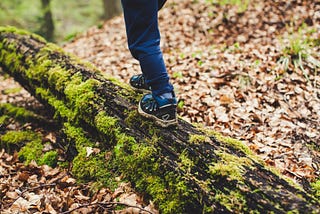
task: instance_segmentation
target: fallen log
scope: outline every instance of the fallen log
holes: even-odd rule
[[[36,35],[10,27],[0,27],[0,66],[42,103],[55,113],[55,118],[60,124],[69,141],[74,143],[76,153],[73,162],[72,172],[81,180],[93,180],[104,185],[112,185],[116,177],[130,181],[136,190],[155,203],[162,213],[282,213],[292,212],[303,213],[320,213],[319,200],[277,173],[252,154],[250,150],[239,141],[223,137],[218,134],[208,130],[196,127],[180,119],[177,127],[171,128],[163,128],[157,127],[150,121],[143,119],[137,114],[136,107],[141,94],[136,93],[126,85],[111,77],[105,76],[90,64],[85,63],[66,53],[60,48]],[[88,149],[93,152],[88,153]]]

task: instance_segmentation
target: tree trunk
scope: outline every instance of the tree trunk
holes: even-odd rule
[[[120,0],[101,0],[103,1],[104,13],[103,18],[107,20],[115,16],[120,14],[122,10],[121,7]]]
[[[50,0],[41,0],[42,10],[43,14],[43,18],[42,23],[40,29],[40,34],[44,36],[47,40],[52,41],[53,41],[54,37],[54,24],[51,11]]]
[[[151,122],[140,117],[136,111],[137,103],[141,95],[136,93],[125,84],[119,82],[113,78],[104,76],[92,66],[84,63],[65,53],[55,45],[48,43],[39,37],[25,32],[10,28],[0,28],[0,66],[25,88],[45,105],[55,111],[55,117],[62,125],[68,139],[74,143],[77,153],[73,161],[73,173],[82,179],[97,180],[106,185],[112,177],[121,175],[122,179],[130,181],[137,191],[154,201],[162,213],[247,213],[251,212],[264,213],[270,212],[279,213],[286,213],[291,210],[300,213],[319,213],[319,200],[317,199],[264,165],[264,163],[253,155],[248,148],[238,141],[224,137],[204,129],[198,128],[180,119],[178,126],[174,128],[163,128],[157,127]],[[93,154],[89,155],[85,152],[88,147],[99,148]]]

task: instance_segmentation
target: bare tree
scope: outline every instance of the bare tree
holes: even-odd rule
[[[41,0],[43,16],[43,20],[40,28],[40,32],[39,33],[44,36],[47,40],[52,41],[54,37],[54,24],[52,16],[51,8],[50,3],[51,0]]]
[[[120,0],[103,0],[104,12],[103,18],[105,19],[109,19],[121,13],[122,11]]]

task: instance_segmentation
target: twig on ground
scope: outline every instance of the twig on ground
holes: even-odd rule
[[[93,202],[95,203],[91,203],[83,204],[77,207],[67,211],[59,213],[62,214],[68,214],[73,212],[79,209],[90,206],[102,206],[103,208],[107,207],[107,208],[114,205],[122,205],[128,207],[136,208],[144,212],[146,212],[150,214],[154,214],[153,212],[149,211],[137,206],[119,202]]]

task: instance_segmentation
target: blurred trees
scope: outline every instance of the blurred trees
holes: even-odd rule
[[[41,0],[42,9],[43,15],[42,22],[40,27],[39,34],[46,38],[47,40],[52,41],[54,37],[54,24],[52,15],[51,8],[50,4],[51,0]]]
[[[122,11],[120,0],[102,0],[103,2],[104,11],[103,18],[105,19],[109,19],[115,16],[120,14]]]
[[[40,34],[49,41],[60,42],[67,41],[73,38],[80,32],[84,31],[90,27],[95,25],[100,26],[102,22],[119,14],[122,12],[120,0],[69,0],[65,1],[57,0],[0,0],[0,26],[11,25],[21,28],[28,29],[26,30]]]

